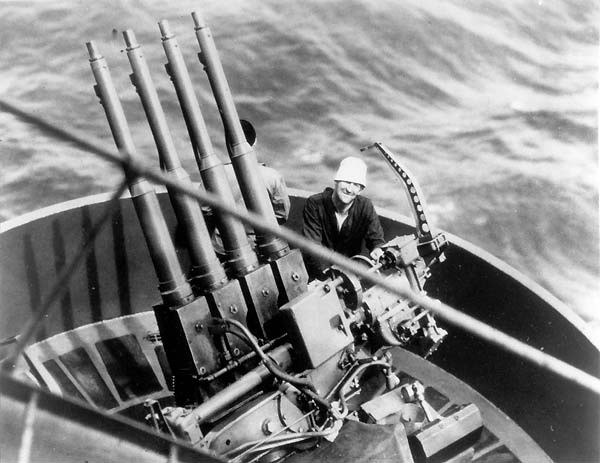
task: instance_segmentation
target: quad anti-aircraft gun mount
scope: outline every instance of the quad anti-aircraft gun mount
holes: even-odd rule
[[[170,200],[185,241],[190,268],[186,276],[153,187],[147,180],[126,171],[129,189],[158,279],[161,301],[153,309],[159,331],[154,340],[163,344],[169,369],[165,375],[171,395],[170,400],[145,399],[146,421],[157,430],[235,461],[275,461],[297,451],[312,449],[325,439],[334,442],[346,420],[377,424],[404,423],[400,428],[401,461],[469,461],[482,427],[481,413],[474,404],[459,405],[439,415],[425,398],[425,384],[399,374],[393,363],[394,350],[401,347],[426,358],[439,346],[447,332],[438,326],[431,312],[376,285],[371,285],[336,265],[329,268],[326,280],[309,282],[301,252],[274,235],[255,229],[255,242],[249,240],[243,223],[216,208],[213,212],[224,250],[217,252],[198,201],[169,189]],[[383,246],[384,254],[377,262],[358,256],[355,262],[391,281],[409,285],[415,293],[422,293],[433,266],[444,261],[445,235],[432,233],[427,221],[421,194],[414,179],[383,144],[370,146],[383,156],[402,181],[416,221],[416,235],[397,236]],[[223,122],[230,158],[247,209],[269,224],[278,225],[260,175],[253,146],[246,139],[209,29],[197,12],[192,14],[200,50],[199,59],[207,74]],[[167,60],[166,67],[180,104],[202,180],[202,188],[218,196],[225,205],[236,206],[222,162],[214,152],[181,50],[166,20],[158,23]],[[140,45],[131,29],[124,32],[127,55],[132,69],[131,80],[140,98],[154,138],[163,169],[183,184],[192,185],[181,165],[167,122]],[[87,43],[96,91],[118,148],[125,160],[137,160],[133,138],[106,62],[95,43]],[[41,367],[35,372],[43,383],[53,381]]]

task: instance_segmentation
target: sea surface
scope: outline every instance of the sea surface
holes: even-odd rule
[[[195,180],[199,176],[172,86],[164,71],[165,58],[156,21],[167,18],[185,56],[216,151],[224,153],[221,122],[204,72],[197,59],[198,48],[190,14],[195,9],[204,15],[213,33],[240,117],[252,121],[258,132],[257,152],[262,162],[281,170],[289,186],[316,191],[330,184],[339,159],[349,155],[363,155],[370,167],[366,193],[377,205],[408,215],[404,193],[391,170],[375,152],[358,153],[360,148],[377,140],[387,145],[417,177],[426,199],[430,223],[474,243],[519,270],[558,297],[592,325],[600,328],[598,101],[600,4],[594,0],[511,0],[507,1],[349,0],[253,0],[155,1],[0,2],[0,97],[14,100],[27,110],[114,146],[105,117],[95,95],[85,43],[93,39],[109,64],[141,155],[157,160],[156,149],[137,96],[128,78],[130,70],[121,31],[132,28],[143,48],[185,167]],[[99,159],[45,133],[11,115],[0,112],[0,221],[59,202],[115,188],[122,174]]]

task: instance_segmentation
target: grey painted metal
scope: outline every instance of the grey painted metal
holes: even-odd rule
[[[134,409],[140,410],[144,402],[149,399],[161,400],[172,396],[169,386],[169,372],[161,362],[163,349],[156,318],[152,310],[86,325],[62,333],[28,346],[25,352],[27,363],[34,377],[50,391],[56,394],[84,400],[91,405],[112,414]],[[86,359],[81,363],[71,363],[74,354]],[[112,346],[113,350],[108,350],[106,346]]]
[[[217,456],[195,449],[181,441],[174,440],[165,435],[154,432],[148,427],[118,415],[111,415],[78,402],[48,392],[4,374],[0,372],[0,428],[3,439],[1,457],[3,462],[23,461],[51,463],[80,463],[84,461],[101,461],[107,463],[117,463],[139,461],[146,463],[218,463],[227,461]]]
[[[176,188],[180,191],[223,211],[256,228],[281,237],[305,252],[310,254],[353,274],[371,284],[377,285],[386,290],[410,301],[432,312],[449,323],[464,330],[485,341],[549,371],[560,377],[567,379],[591,391],[600,397],[600,379],[546,354],[452,307],[421,294],[414,293],[407,284],[394,284],[381,276],[370,272],[349,258],[308,240],[298,233],[288,229],[280,228],[264,222],[262,217],[255,213],[241,211],[223,204],[212,194],[200,192],[183,185],[145,165],[130,159],[128,164],[130,169],[155,181]],[[104,152],[104,159],[115,159],[112,153]]]
[[[411,212],[415,220],[415,229],[420,242],[429,242],[433,240],[429,224],[425,215],[424,195],[416,181],[416,177],[410,173],[408,169],[399,162],[394,154],[382,143],[377,142],[360,150],[364,151],[371,148],[375,148],[379,154],[381,154],[391,167],[393,171],[400,180],[407,197]]]
[[[190,301],[192,297],[192,291],[184,275],[179,262],[155,193],[148,181],[129,171],[125,171],[130,181],[129,187],[150,253],[159,283],[159,290],[165,304],[169,306],[178,306]],[[105,111],[109,125],[118,149],[127,160],[131,160],[137,157],[136,151],[126,118],[105,59],[100,53],[93,42],[88,42],[87,46],[90,58],[90,64],[97,83],[97,94]]]
[[[456,327],[431,359],[480,391],[520,424],[557,461],[598,461],[598,396],[543,368],[526,362],[498,345],[483,341],[468,331]],[[493,326],[505,330],[513,336],[597,376],[600,364],[598,346],[586,332],[584,325],[570,310],[529,279],[492,256],[459,238],[447,234],[450,243],[445,264],[439,266],[425,288],[432,295]],[[2,225],[1,243],[2,251],[0,289],[1,299],[8,302],[0,332],[4,338],[18,333],[34,309],[37,298],[48,290],[57,259],[52,240],[74,242],[82,240],[81,221],[88,214],[97,214],[98,205],[105,203],[109,196],[102,195],[74,201],[36,212]],[[101,316],[109,319],[129,309],[121,303],[121,279],[130,286],[131,311],[144,311],[153,301],[151,261],[146,248],[136,237],[141,233],[129,198],[124,198],[116,219],[118,224],[97,241],[99,251],[92,255],[107,275],[101,282]],[[94,320],[94,308],[88,297],[90,279],[85,273],[71,283],[70,294],[78,309],[68,321],[68,305],[49,315],[46,325],[47,335],[62,331],[71,323],[78,326]],[[124,160],[103,148],[102,144],[77,131],[58,128],[2,99],[0,106],[50,132],[121,165]],[[385,211],[380,211],[387,238],[415,232],[405,219]],[[136,279],[123,274],[111,250],[122,245],[127,242],[125,266],[136,266]],[[305,193],[300,192],[293,202],[288,227],[298,229]],[[163,209],[169,218],[166,195],[163,199]]]
[[[450,336],[430,359],[473,387],[490,399],[530,434],[557,461],[593,461],[598,455],[598,401],[591,393],[530,365],[499,349],[482,342],[467,332],[453,328]],[[426,288],[430,295],[451,303],[466,313],[481,317],[493,326],[512,325],[512,334],[520,339],[529,338],[529,342],[590,372],[598,372],[598,348],[586,334],[584,326],[570,310],[529,279],[484,251],[457,237],[447,234],[450,241],[446,262],[438,268]],[[34,266],[41,276],[50,272],[56,257],[51,245],[53,223],[59,223],[57,229],[68,241],[76,242],[81,239],[81,216],[88,210],[101,211],[111,195],[102,194],[62,203],[1,224],[0,247],[5,251],[0,268],[0,300],[11,302],[4,305],[5,323],[0,326],[0,336],[4,338],[18,332],[32,312],[31,301],[32,281],[25,268]],[[152,283],[152,263],[143,242],[133,239],[140,231],[130,198],[123,198],[119,215],[127,242],[126,256],[130,266],[135,265],[138,277],[132,280],[131,305],[134,311],[148,310],[156,297]],[[108,228],[97,241],[98,251],[95,257],[107,275],[102,282],[102,312],[104,319],[119,315],[119,283],[120,275],[111,256],[117,234]],[[93,321],[87,290],[88,281],[84,271],[71,283],[70,292],[76,307],[75,321],[79,326]],[[387,238],[414,232],[409,219],[389,211],[378,209]],[[288,225],[296,230],[301,221],[301,212],[307,192],[291,189],[292,208]],[[66,330],[65,320],[60,311],[49,314],[46,325],[48,335]],[[175,219],[169,212],[169,199],[164,193],[159,195],[173,234]],[[29,240],[36,242],[34,257],[24,261]],[[40,292],[45,293],[52,282],[40,277]],[[522,301],[516,313],[514,301]]]
[[[190,282],[202,293],[218,287],[226,282],[227,278],[212,245],[210,236],[199,203],[192,198],[179,194],[173,190],[169,190],[170,198],[182,231],[185,236],[191,260]],[[126,51],[133,71],[132,81],[139,95],[158,149],[158,153],[166,171],[182,182],[191,184],[189,177],[181,165],[165,116],[141,47],[137,42],[133,31],[128,30],[123,33],[127,47]]]
[[[181,107],[202,179],[206,188],[220,197],[224,203],[234,205],[235,201],[223,165],[214,152],[212,145],[189,74],[175,36],[171,33],[167,20],[161,20],[159,26],[161,31],[163,47],[168,59],[167,69],[175,88],[178,99]],[[218,211],[214,211],[218,228],[224,245],[226,260],[234,276],[243,276],[258,266],[258,260],[248,241],[243,224],[229,216]]]
[[[127,183],[123,182],[116,192],[112,195],[104,212],[99,221],[95,225],[87,239],[82,241],[79,251],[68,265],[62,268],[57,277],[47,297],[35,309],[35,314],[28,321],[24,329],[20,332],[18,338],[15,334],[16,343],[13,351],[9,357],[3,362],[3,368],[15,368],[20,355],[22,354],[26,346],[32,342],[36,334],[42,327],[44,320],[48,315],[56,301],[68,290],[70,281],[74,276],[82,262],[88,255],[95,244],[96,239],[110,218],[113,210],[119,198],[125,190]]]
[[[254,150],[246,140],[234,102],[218,54],[211,32],[204,21],[196,11],[192,15],[194,21],[197,39],[201,49],[201,60],[205,67],[213,93],[223,121],[231,161],[245,202],[248,209],[261,216],[262,220],[273,227],[277,228],[277,221],[272,209],[265,186],[259,172],[259,168]],[[257,248],[260,254],[266,259],[273,259],[281,256],[289,252],[289,245],[275,234],[271,233],[259,227],[255,227],[257,238]]]
[[[242,377],[225,388],[215,394],[208,400],[192,410],[193,414],[199,423],[205,422],[220,413],[260,385],[268,378],[272,377],[270,371],[262,363],[260,365],[247,373]],[[268,354],[278,365],[281,369],[286,370],[290,368],[292,361],[290,352],[292,347],[288,344],[272,349]]]

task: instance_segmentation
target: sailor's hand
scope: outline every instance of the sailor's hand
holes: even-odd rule
[[[372,250],[370,254],[370,258],[375,261],[379,261],[379,260],[384,253],[382,249],[380,248],[376,248]]]

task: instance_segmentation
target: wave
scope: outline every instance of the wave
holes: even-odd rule
[[[525,2],[516,0],[506,2],[340,1],[208,1],[202,2],[201,11],[211,26],[241,117],[251,120],[257,128],[261,160],[281,170],[291,186],[317,191],[330,182],[339,160],[373,141],[381,141],[397,152],[420,180],[437,224],[487,249],[529,275],[571,305],[588,315],[591,302],[599,300],[598,238],[597,51],[600,12],[596,1]],[[19,100],[27,109],[111,143],[110,134],[94,91],[84,43],[94,39],[107,59],[127,113],[138,151],[149,159],[156,159],[156,150],[136,94],[129,81],[129,69],[120,32],[132,27],[146,55],[185,167],[197,179],[197,170],[171,84],[164,71],[164,59],[156,21],[168,19],[182,46],[217,152],[224,153],[221,123],[205,76],[196,56],[198,49],[189,13],[200,6],[190,0],[167,3],[157,0],[130,2],[35,2],[35,8],[23,1],[3,5],[2,41],[11,44],[0,49],[0,94]],[[121,177],[90,156],[55,141],[9,116],[0,115],[5,132],[0,217],[7,218],[57,201],[112,188]],[[366,193],[382,206],[400,208],[396,181],[380,159],[367,153],[372,180]]]

